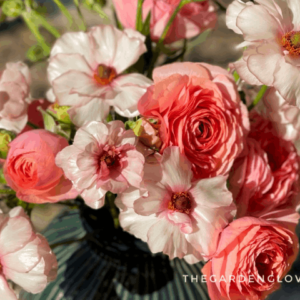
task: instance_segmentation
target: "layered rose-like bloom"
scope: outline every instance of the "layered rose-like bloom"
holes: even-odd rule
[[[295,196],[298,192],[299,164],[299,158],[296,150],[292,142],[282,139],[276,132],[271,122],[264,119],[255,112],[250,115],[251,122],[251,129],[247,141],[247,148],[235,162],[232,168],[229,180],[230,189],[237,204],[239,217],[247,215],[257,216],[281,207],[287,208],[297,205]]]
[[[138,107],[141,115],[158,120],[160,136],[162,141],[161,154],[169,145],[177,145],[192,163],[195,178],[203,178],[226,174],[229,170],[234,160],[240,153],[244,146],[244,140],[249,124],[247,109],[240,99],[232,76],[222,68],[201,63],[176,63],[156,68],[153,73],[154,85],[149,87],[145,95],[139,100]]]
[[[187,158],[181,154],[179,147],[168,147],[164,152],[162,157],[158,159],[159,163],[149,162],[145,165],[145,174],[142,189],[132,189],[118,196],[116,203],[121,210],[120,219],[121,226],[127,231],[146,242],[153,253],[162,252],[168,255],[172,259],[176,257],[183,258],[190,263],[196,263],[202,259],[211,256],[216,250],[219,233],[232,219],[235,213],[235,206],[233,202],[231,193],[227,190],[225,176],[203,179],[192,182],[193,173],[191,164]]]
[[[144,118],[141,118],[140,130],[139,137],[139,141],[145,145],[146,147],[159,149],[161,146],[161,141],[159,137],[158,128],[159,130],[159,125],[152,123],[148,120]]]
[[[239,0],[235,0],[227,9],[227,17],[226,22],[228,27],[239,34],[243,34],[245,41],[242,45],[243,47],[247,46],[242,59],[234,63],[236,69],[241,78],[250,84],[257,85],[261,85],[274,86],[286,101],[294,105],[300,106],[300,73],[299,69],[300,49],[300,4],[298,0],[289,0],[285,1],[277,0],[256,0],[256,4],[249,2],[245,3]]]
[[[207,0],[199,3],[190,3],[186,5],[179,11],[172,24],[164,41],[166,43],[171,43],[181,39],[190,38],[195,37],[207,29],[214,28],[217,20],[216,14],[213,6]],[[143,19],[145,20],[149,12],[151,12],[150,31],[152,40],[157,41],[161,36],[167,24],[176,8],[179,4],[181,0],[145,0],[143,4]],[[134,29],[136,25],[137,6],[138,0],[113,0],[119,20],[120,20],[124,27]]]
[[[251,217],[243,217],[232,222],[225,228],[220,237],[217,250],[214,256],[204,267],[201,272],[208,277],[206,277],[209,294],[211,300],[261,300],[265,298],[280,286],[279,282],[287,273],[290,269],[298,253],[298,240],[293,230],[283,227],[281,223],[276,223],[272,217],[270,221],[264,219]],[[297,224],[299,217],[297,213],[289,215],[286,221],[290,223],[291,228]]]
[[[88,206],[97,209],[104,205],[105,195],[107,191],[114,193],[121,193],[131,186],[139,188],[143,176],[144,156],[136,150],[137,138],[132,130],[124,130],[124,124],[120,121],[113,121],[107,124],[94,121],[80,128],[76,133],[73,145],[65,148],[57,155],[56,160],[57,165],[64,169],[65,174],[73,183]]]
[[[21,132],[25,126],[27,122],[27,109],[30,102],[30,90],[29,86],[31,81],[28,67],[24,64],[20,62],[16,63],[7,63],[4,71],[0,72],[0,128],[16,132],[17,133]]]
[[[25,132],[20,135],[10,143],[10,149],[4,167],[4,175],[8,185],[16,192],[17,197],[26,202],[39,203],[55,202],[76,197],[78,193],[72,187],[72,182],[64,177],[63,170],[56,166],[55,161],[56,154],[68,145],[67,139],[42,129]]]
[[[48,78],[53,88],[52,92],[48,93],[48,98],[54,102],[57,99],[59,105],[68,106],[72,106],[68,112],[74,124],[81,126],[90,121],[104,121],[109,112],[110,106],[113,106],[116,112],[121,115],[127,117],[133,117],[138,115],[137,107],[137,103],[139,99],[144,93],[151,82],[148,78],[140,74],[122,74],[126,69],[135,63],[146,50],[144,42],[145,37],[139,33],[131,29],[121,31],[114,27],[109,25],[102,25],[91,28],[88,32],[77,32],[67,33],[57,40],[52,49],[48,69]]]
[[[52,281],[56,278],[57,270],[57,263],[55,255],[52,252],[45,237],[35,232],[29,219],[22,207],[14,207],[7,216],[0,211],[0,264],[1,268],[0,275],[0,298],[4,300],[16,300],[18,299],[6,280],[10,280],[17,284],[27,291],[34,294],[42,292],[46,287],[48,282]]]

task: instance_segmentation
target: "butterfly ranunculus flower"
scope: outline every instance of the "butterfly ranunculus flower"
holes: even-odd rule
[[[56,166],[55,161],[56,154],[68,145],[68,141],[64,138],[60,136],[43,129],[39,129],[22,133],[10,143],[10,149],[4,167],[4,175],[8,185],[16,192],[17,197],[24,201],[34,203],[40,203],[55,202],[73,198],[77,196],[77,191],[73,189],[72,182],[64,177],[63,170]]]
[[[290,214],[287,220],[290,223],[294,222],[294,226],[287,228],[283,227],[281,223],[276,222],[272,219],[269,221],[264,219],[251,217],[244,217],[236,220],[229,224],[221,234],[217,250],[214,256],[204,267],[201,271],[206,278],[209,294],[211,300],[263,300],[271,293],[280,287],[279,281],[287,274],[297,256],[298,250],[298,240],[296,234],[290,228],[295,227],[299,218],[298,213]]]
[[[164,41],[164,43],[171,43],[182,39],[195,37],[207,29],[214,28],[217,20],[217,17],[213,5],[208,1],[203,1],[199,3],[190,3],[185,5],[177,14],[172,24]],[[145,20],[149,12],[151,13],[150,30],[152,40],[158,41],[162,34],[167,24],[176,8],[179,4],[181,0],[145,0],[143,4],[143,19]],[[119,20],[120,20],[124,27],[134,29],[136,25],[136,17],[138,0],[113,0]]]
[[[153,73],[154,85],[149,87],[145,95],[139,100],[138,107],[141,115],[158,120],[159,131],[162,142],[161,154],[167,146],[175,145],[179,146],[180,150],[192,163],[195,178],[204,178],[227,174],[231,167],[234,160],[240,153],[244,146],[245,135],[249,126],[248,113],[246,107],[240,100],[233,77],[226,71],[219,67],[201,63],[176,63],[156,68]]]
[[[295,147],[291,141],[287,141],[280,137],[275,130],[271,122],[263,118],[256,113],[250,114],[251,124],[251,129],[247,141],[247,148],[235,162],[233,165],[229,180],[230,189],[237,204],[239,217],[247,215],[259,216],[265,213],[282,207],[286,208],[291,207],[295,208],[297,199],[295,197],[298,192],[299,166],[299,159]]]
[[[79,192],[87,205],[95,209],[101,208],[104,204],[106,192],[121,193],[131,186],[138,188],[142,180],[144,163],[144,156],[136,150],[137,138],[132,130],[125,130],[124,125],[121,121],[113,121],[106,124],[99,122],[93,121],[82,127],[76,133],[73,145],[65,148],[56,156],[56,163],[64,170],[66,177],[72,180],[75,187]]]
[[[277,0],[256,0],[256,4],[249,2],[245,3],[239,0],[235,0],[228,8],[226,22],[228,27],[238,34],[243,34],[245,41],[241,46],[247,47],[243,54],[242,59],[234,63],[234,65],[240,77],[250,84],[257,85],[261,85],[274,86],[285,100],[293,105],[300,106],[300,73],[299,69],[300,49],[300,2],[297,0],[289,0],[285,1]]]
[[[53,102],[56,98],[59,105],[72,107],[68,112],[74,124],[81,126],[90,121],[104,121],[109,112],[110,106],[113,106],[116,112],[121,115],[127,117],[133,117],[138,115],[137,106],[138,99],[145,93],[147,87],[151,84],[151,80],[140,74],[135,73],[129,74],[122,74],[126,69],[135,63],[139,59],[140,55],[146,52],[145,37],[139,33],[131,29],[121,31],[114,27],[109,25],[102,25],[91,28],[88,32],[77,32],[65,33],[62,37],[57,40],[52,49],[48,69],[48,77],[53,89],[53,93],[49,93]]]
[[[275,129],[282,138],[289,141],[298,142],[300,138],[300,110],[297,106],[293,106],[287,103],[275,88],[268,89],[259,105],[258,110],[261,115],[272,122]]]
[[[16,63],[7,63],[4,71],[0,72],[0,128],[16,132],[17,133],[21,132],[26,125],[28,119],[27,114],[28,105],[30,102],[30,84],[31,80],[29,70],[27,66],[21,62]]]
[[[42,292],[46,287],[48,282],[55,280],[57,273],[57,261],[55,256],[50,248],[46,239],[41,235],[35,232],[29,218],[21,207],[15,207],[7,215],[0,212],[0,264],[1,268],[0,277],[0,298],[4,300],[17,300],[18,298],[8,284],[7,280],[11,280],[28,292],[35,294]]]
[[[166,148],[158,164],[150,163],[145,164],[145,174],[142,189],[132,189],[118,196],[116,203],[121,210],[120,219],[121,226],[127,231],[146,242],[153,253],[162,252],[168,255],[172,259],[176,257],[183,258],[190,263],[195,263],[213,254],[216,250],[219,233],[232,219],[235,213],[235,207],[231,195],[226,186],[226,176],[221,176],[193,181],[192,165],[186,157],[180,153],[180,149],[174,146]]]

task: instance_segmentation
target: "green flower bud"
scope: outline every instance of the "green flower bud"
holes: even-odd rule
[[[14,134],[11,132],[4,130],[0,130],[0,158],[5,159],[7,156],[9,149],[9,143],[15,138],[15,134]]]
[[[22,0],[6,0],[3,4],[2,6],[2,10],[5,15],[11,17],[17,17],[24,11],[24,7],[25,8]]]
[[[71,106],[60,106],[57,104],[52,104],[48,109],[51,113],[51,114],[55,116],[58,121],[67,124],[72,124],[70,117],[67,111],[70,107]]]

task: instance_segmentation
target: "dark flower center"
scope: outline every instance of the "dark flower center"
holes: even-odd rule
[[[291,31],[283,36],[281,42],[282,45],[291,55],[296,56],[300,56],[300,31]]]
[[[116,71],[114,68],[101,64],[99,64],[97,68],[97,72],[94,74],[94,78],[97,82],[98,83],[102,85],[107,85],[113,81],[113,80],[117,75]]]
[[[112,149],[111,149],[106,152],[104,152],[100,158],[100,162],[103,161],[106,163],[107,167],[111,167],[115,165],[118,159],[118,156],[116,152]]]
[[[190,195],[186,192],[178,192],[173,194],[170,201],[168,205],[168,208],[171,210],[177,211],[183,213],[189,214],[191,209],[191,200]]]

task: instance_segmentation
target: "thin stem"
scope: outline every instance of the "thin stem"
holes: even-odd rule
[[[61,11],[63,13],[67,19],[70,25],[71,27],[73,23],[73,19],[69,11],[68,10],[63,4],[60,0],[53,0]]]
[[[80,8],[78,0],[74,0],[74,3],[76,7],[77,11],[78,14],[81,20],[81,25],[79,25],[79,29],[85,31],[86,31],[87,27],[83,16]]]
[[[259,102],[263,97],[268,88],[268,86],[264,85],[263,85],[257,95],[253,102],[248,108],[249,111],[253,109]]]
[[[115,195],[110,192],[109,191],[106,195],[107,200],[109,205],[110,211],[113,218],[115,228],[118,229],[120,225],[119,222],[117,207],[116,207],[114,202],[115,198]]]
[[[31,122],[30,123],[28,120],[27,125],[33,128],[34,129],[41,129],[39,127]]]
[[[142,7],[144,0],[138,0],[137,10],[136,19],[136,30],[140,32],[141,32],[143,28],[142,11]]]

